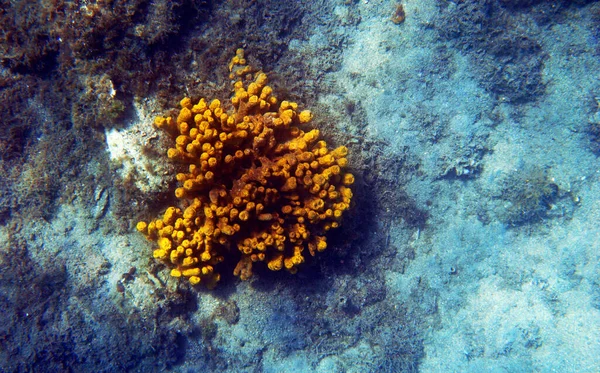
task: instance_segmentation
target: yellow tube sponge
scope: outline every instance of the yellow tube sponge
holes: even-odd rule
[[[305,261],[306,252],[313,256],[327,248],[326,232],[340,226],[342,215],[351,205],[354,176],[346,171],[348,149],[343,146],[330,150],[317,129],[304,128],[314,117],[309,110],[299,111],[297,103],[277,100],[264,72],[253,74],[253,70],[247,63],[242,49],[238,49],[229,64],[230,78],[234,81],[232,98],[227,102],[202,98],[196,102],[186,97],[179,102],[181,108],[175,117],[157,117],[154,126],[165,131],[174,139],[166,157],[182,166],[176,178],[180,186],[174,191],[179,205],[169,207],[158,220],[137,223],[136,229],[156,244],[153,257],[171,268],[171,277],[186,278],[191,285],[203,284],[212,289],[220,279],[217,266],[223,261],[238,261],[233,273],[244,281],[252,276],[253,264],[262,262],[273,272],[284,269],[294,274]]]

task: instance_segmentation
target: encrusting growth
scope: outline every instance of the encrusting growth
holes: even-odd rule
[[[160,219],[137,223],[137,229],[158,245],[152,256],[171,267],[171,276],[187,278],[192,285],[202,282],[211,289],[220,279],[216,266],[223,261],[239,259],[233,274],[245,280],[251,277],[253,263],[264,262],[271,271],[285,269],[294,274],[304,261],[306,251],[313,256],[327,248],[326,232],[339,226],[342,215],[350,206],[354,176],[343,171],[347,164],[347,148],[342,146],[332,150],[320,139],[318,129],[307,130],[304,126],[313,119],[310,111],[299,111],[296,103],[276,100],[263,72],[253,74],[244,57],[244,50],[238,49],[229,66],[230,78],[235,81],[231,105],[223,106],[218,99],[210,101],[201,98],[196,104],[189,98],[183,98],[178,118],[156,117],[155,126],[168,132],[174,138],[174,146],[167,151],[169,159],[185,164],[187,169],[176,177],[180,185],[174,192],[180,203],[180,207],[169,207]]]

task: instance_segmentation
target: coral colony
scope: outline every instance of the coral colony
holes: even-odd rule
[[[181,186],[174,191],[180,205],[168,208],[161,219],[137,223],[137,229],[158,245],[152,256],[170,266],[172,277],[186,277],[192,285],[202,283],[211,289],[221,279],[216,267],[222,261],[239,259],[233,274],[244,280],[251,278],[253,262],[265,262],[270,270],[276,271],[284,268],[293,274],[303,262],[306,250],[313,256],[327,248],[326,232],[339,226],[343,214],[350,206],[354,176],[343,171],[347,164],[347,147],[341,146],[332,150],[320,139],[318,129],[307,130],[306,125],[313,117],[308,110],[298,112],[298,104],[286,101],[278,102],[267,83],[267,75],[261,72],[254,73],[246,62],[243,50],[239,48],[229,66],[230,78],[235,81],[230,110],[217,99],[210,101],[201,98],[195,105],[189,97],[180,101],[181,109],[176,120],[171,117],[156,117],[155,126],[170,133],[176,145],[168,150],[168,158],[188,166],[187,171],[176,175]]]

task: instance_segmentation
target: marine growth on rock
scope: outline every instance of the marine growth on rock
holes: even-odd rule
[[[327,248],[327,231],[340,226],[342,216],[351,204],[354,176],[346,171],[348,150],[344,145],[331,150],[324,140],[319,140],[319,130],[307,128],[313,116],[309,110],[299,111],[297,103],[277,100],[267,82],[267,75],[261,72],[254,73],[244,58],[244,50],[238,49],[229,66],[234,92],[229,106],[216,99],[209,101],[203,98],[194,103],[190,98],[181,99],[178,117],[158,117],[153,124],[171,135],[174,143],[167,153],[169,159],[180,163],[185,170],[176,176],[179,186],[175,191],[178,205],[167,208],[163,216],[148,223],[141,220],[136,228],[157,245],[152,255],[170,267],[172,276],[187,278],[192,285],[203,283],[211,289],[220,279],[218,265],[224,261],[238,261],[233,274],[244,280],[251,277],[254,263],[264,263],[272,271],[284,269],[294,274],[304,261],[307,253],[313,256]]]

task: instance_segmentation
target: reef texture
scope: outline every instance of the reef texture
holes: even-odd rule
[[[347,164],[347,148],[343,146],[330,150],[325,141],[319,140],[319,130],[304,128],[313,116],[309,111],[299,111],[296,102],[278,101],[267,84],[267,75],[261,72],[254,73],[246,63],[243,50],[239,49],[229,65],[230,77],[234,82],[234,94],[229,108],[216,99],[209,102],[201,98],[195,105],[190,98],[183,98],[177,118],[157,117],[155,125],[169,133],[175,141],[175,147],[168,149],[168,157],[187,166],[187,171],[176,175],[180,186],[174,191],[181,205],[167,208],[163,217],[150,222],[138,222],[137,229],[159,245],[152,254],[171,268],[171,276],[187,278],[193,286],[201,282],[211,288],[221,279],[214,266],[226,260],[239,259],[233,274],[245,280],[251,277],[253,262],[266,262],[269,269],[275,271],[285,268],[293,274],[305,260],[305,249],[313,256],[327,248],[326,232],[339,226],[342,215],[350,206],[354,176],[343,171]]]

